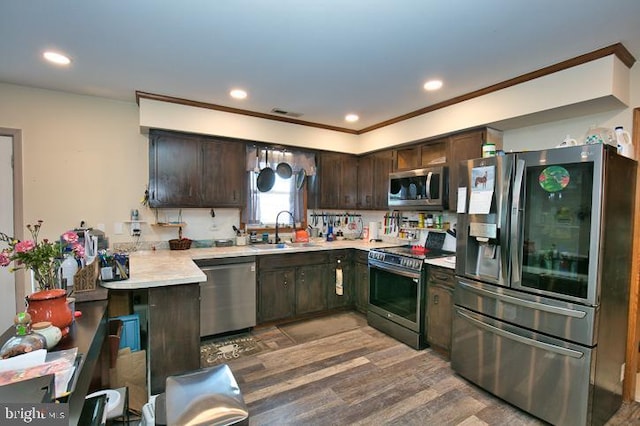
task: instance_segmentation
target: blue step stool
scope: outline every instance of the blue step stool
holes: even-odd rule
[[[124,316],[113,317],[110,319],[118,319],[122,321],[122,329],[120,338],[119,349],[129,347],[133,353],[133,351],[137,351],[141,349],[140,340],[140,322],[138,313]]]

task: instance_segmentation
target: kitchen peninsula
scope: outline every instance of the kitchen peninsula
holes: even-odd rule
[[[209,259],[270,256],[281,254],[304,256],[308,253],[349,250],[367,251],[372,248],[386,247],[397,244],[386,242],[365,242],[361,240],[344,240],[329,242],[317,242],[304,246],[288,245],[279,249],[277,245],[241,246],[201,248],[194,248],[187,250],[158,250],[133,252],[130,257],[130,279],[123,281],[104,282],[100,284],[112,292],[134,292],[141,295],[146,299],[147,317],[147,339],[146,343],[150,389],[150,394],[157,394],[164,391],[164,383],[167,376],[190,370],[200,368],[200,324],[198,320],[200,316],[200,283],[206,281],[206,276],[194,261]]]

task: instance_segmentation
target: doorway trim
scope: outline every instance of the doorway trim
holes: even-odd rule
[[[12,145],[13,157],[13,225],[14,223],[13,235],[20,240],[24,239],[24,203],[23,169],[22,136],[22,130],[18,129],[6,128],[0,127],[0,135],[11,137],[13,141]],[[15,273],[16,312],[24,310],[24,301],[26,296],[25,283],[25,275],[23,269]]]
[[[635,392],[637,384],[637,373],[640,368],[639,362],[640,360],[639,352],[640,336],[640,266],[638,260],[640,256],[640,167],[638,167],[636,176],[635,200],[632,257],[631,274],[629,294],[629,302],[627,336],[626,359],[623,388],[623,401],[631,401],[635,400]],[[640,144],[640,108],[634,108],[633,112],[632,131],[632,143],[637,157]]]

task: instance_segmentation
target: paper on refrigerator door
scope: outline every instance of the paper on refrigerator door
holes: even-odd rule
[[[457,213],[466,213],[466,206],[467,188],[465,187],[459,187],[458,189],[457,204]]]
[[[469,204],[469,214],[488,214],[490,211],[494,191],[495,175],[495,166],[486,166],[482,167],[476,167],[472,169],[471,182],[472,186]]]

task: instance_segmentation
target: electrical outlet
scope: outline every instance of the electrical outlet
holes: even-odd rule
[[[135,237],[139,237],[141,234],[141,229],[140,222],[132,222],[131,225],[131,236]]]

